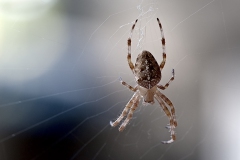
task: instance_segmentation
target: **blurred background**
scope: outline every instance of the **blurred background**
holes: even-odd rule
[[[74,160],[96,160],[100,159],[109,160],[131,160],[135,159],[152,160],[233,160],[240,159],[240,140],[239,136],[240,108],[239,96],[240,86],[240,30],[240,1],[234,0],[203,0],[199,1],[183,0],[120,0],[104,0],[100,1],[90,0],[73,0],[69,1],[47,0],[0,0],[0,160],[44,160],[51,159]],[[133,93],[119,83],[119,77],[131,85],[136,85],[133,75],[127,64],[127,42],[133,22],[138,18],[138,22],[132,36],[132,59],[134,63],[138,54],[143,50],[149,50],[160,64],[162,57],[161,34],[156,20],[157,16],[161,21],[166,39],[167,61],[163,70],[160,84],[164,85],[171,77],[172,67],[176,73],[175,79],[167,89],[162,92],[175,104],[178,124],[177,131],[177,139],[174,143],[167,145],[160,144],[162,140],[169,140],[170,133],[164,127],[170,122],[157,102],[153,105],[144,106],[140,104],[129,124],[123,132],[118,132],[118,127],[114,128],[110,127],[109,122],[117,118]]]

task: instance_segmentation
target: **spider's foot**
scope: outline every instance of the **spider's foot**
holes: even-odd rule
[[[113,123],[114,122],[110,121],[110,124],[113,128]]]
[[[162,141],[163,144],[169,144],[175,141],[172,139],[171,139],[167,141]]]
[[[115,127],[116,125],[117,124],[113,124],[115,123],[111,121],[110,122],[111,127]]]
[[[171,139],[167,141],[162,141],[163,144],[169,144],[175,141],[176,140],[176,136],[175,135],[171,135]]]
[[[172,69],[172,75],[175,76],[175,71],[176,70]]]

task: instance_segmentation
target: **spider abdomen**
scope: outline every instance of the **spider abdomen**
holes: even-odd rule
[[[139,54],[136,60],[134,72],[135,74],[136,81],[138,84],[139,85],[145,88],[149,89],[153,87],[159,83],[161,79],[161,73],[160,68],[156,60],[152,54],[148,51],[144,50],[141,54]]]

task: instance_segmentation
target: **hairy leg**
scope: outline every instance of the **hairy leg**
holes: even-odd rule
[[[127,43],[128,45],[128,53],[127,58],[129,66],[133,73],[134,73],[134,66],[131,60],[131,36],[136,24],[138,20],[136,20],[132,27],[131,32],[130,38],[129,36]]]
[[[133,105],[130,110],[128,114],[126,119],[124,121],[119,128],[119,131],[123,131],[124,130],[126,126],[132,118],[133,114],[134,110],[135,111],[139,104],[139,95],[134,102]]]
[[[162,97],[160,97],[157,95],[155,95],[156,100],[157,100],[165,113],[168,117],[170,121],[169,127],[168,125],[167,127],[170,131],[171,137],[171,139],[167,141],[162,141],[162,143],[167,144],[171,143],[176,140],[176,138],[174,130],[175,126],[174,128],[174,123],[172,115],[161,98]]]
[[[160,65],[160,69],[161,71],[164,67],[166,60],[166,54],[165,43],[165,39],[163,29],[159,19],[157,18],[158,23],[160,28],[161,34],[161,36],[162,40],[161,38],[162,44],[162,48],[163,52],[162,56],[163,54],[163,59]]]
[[[168,81],[169,82],[164,85],[166,86],[158,85],[157,86],[158,88],[164,90],[165,90],[174,79],[175,73],[173,68],[172,72],[172,76],[170,80]]]
[[[110,125],[113,127],[117,126],[121,121],[127,114],[129,110],[134,103],[134,100],[135,102],[138,96],[138,95],[139,94],[135,93],[126,105],[124,109],[121,114],[114,122],[110,121]]]

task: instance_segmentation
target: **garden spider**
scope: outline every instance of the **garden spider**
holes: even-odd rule
[[[123,123],[119,126],[119,131],[123,131],[131,119],[133,115],[133,113],[136,109],[138,107],[141,96],[143,99],[143,104],[154,104],[154,97],[158,101],[163,110],[168,117],[171,122],[165,127],[170,130],[171,139],[167,141],[162,141],[162,143],[167,144],[172,143],[176,138],[174,129],[177,125],[177,122],[175,118],[175,111],[174,107],[172,103],[165,95],[160,92],[157,88],[164,90],[169,86],[170,82],[174,80],[174,68],[172,71],[172,76],[168,83],[164,86],[158,84],[161,79],[161,72],[165,64],[166,59],[165,44],[165,40],[163,31],[162,26],[158,18],[157,19],[160,28],[162,40],[163,58],[162,63],[161,61],[160,67],[152,54],[148,51],[144,50],[138,56],[136,60],[135,67],[131,60],[131,37],[127,40],[128,48],[128,53],[127,58],[129,66],[135,76],[137,84],[134,88],[128,84],[121,79],[120,80],[121,84],[125,86],[135,93],[134,94],[127,104],[121,114],[114,122],[110,121],[110,125],[113,127],[117,126],[125,116],[127,116]],[[131,32],[131,36],[133,31],[138,20],[136,20],[132,27]],[[167,108],[167,104],[171,108],[169,109]]]

